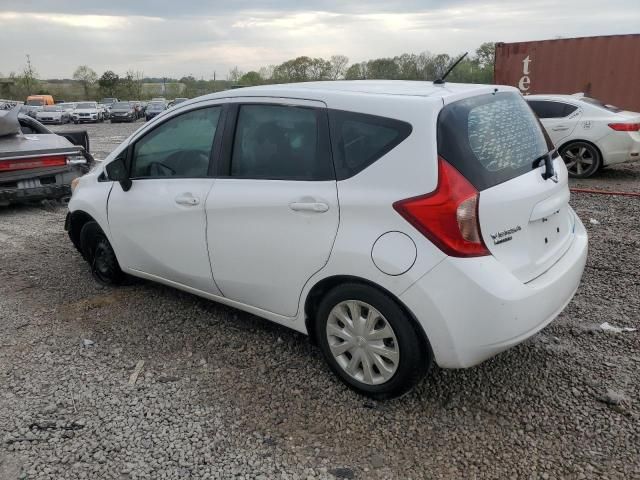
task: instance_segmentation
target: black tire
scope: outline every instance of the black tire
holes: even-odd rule
[[[124,274],[120,268],[116,255],[107,238],[97,222],[93,221],[88,221],[82,228],[80,234],[80,249],[84,258],[90,265],[93,276],[101,283],[109,285],[116,285],[121,284],[124,278]]]
[[[563,159],[567,168],[569,176],[573,178],[584,179],[592,176],[600,170],[602,166],[602,158],[600,153],[596,147],[590,143],[583,141],[574,141],[562,146],[559,152]]]
[[[362,394],[379,400],[398,397],[412,389],[426,374],[432,363],[431,347],[426,343],[418,328],[405,312],[390,296],[375,288],[364,284],[349,283],[335,287],[326,294],[319,304],[315,321],[316,339],[331,370],[350,388]],[[331,351],[327,334],[327,325],[330,313],[334,307],[347,300],[354,300],[368,304],[381,314],[392,329],[397,341],[399,360],[395,371],[392,376],[383,383],[371,384],[360,381],[349,374],[338,362]],[[363,371],[365,364],[360,364]]]

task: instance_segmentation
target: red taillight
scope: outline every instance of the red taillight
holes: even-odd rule
[[[490,254],[482,239],[478,218],[478,192],[456,169],[446,162],[443,158],[439,157],[438,164],[438,184],[435,191],[428,194],[399,201],[393,204],[394,209],[445,253],[450,256],[461,257],[471,257],[482,256]]]
[[[615,131],[628,132],[635,132],[640,131],[640,123],[612,123],[607,125]]]
[[[67,157],[63,155],[59,155],[55,156],[48,156],[20,159],[8,160],[0,161],[0,172],[23,170],[47,167],[63,166],[67,165]]]

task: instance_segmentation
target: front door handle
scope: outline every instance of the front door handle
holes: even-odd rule
[[[198,198],[189,193],[185,193],[180,195],[175,198],[175,202],[180,205],[189,206],[195,206],[199,204],[200,202]]]
[[[294,211],[301,211],[319,213],[323,213],[329,211],[329,205],[325,203],[321,202],[294,202],[289,204],[289,207]]]

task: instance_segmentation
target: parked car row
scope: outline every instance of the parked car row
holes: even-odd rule
[[[187,98],[177,98],[169,102],[164,97],[156,97],[149,102],[133,100],[129,101],[122,101],[114,97],[105,97],[99,102],[92,101],[70,102],[62,102],[54,103],[52,95],[33,95],[28,97],[26,102],[21,106],[21,113],[37,119],[43,123],[64,124],[72,121],[77,124],[91,122],[96,123],[108,120],[115,122],[131,122],[144,117],[147,122],[163,111],[173,106],[188,100]]]

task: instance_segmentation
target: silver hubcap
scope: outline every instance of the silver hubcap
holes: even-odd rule
[[[326,327],[327,340],[332,354],[340,367],[350,376],[360,382],[371,385],[381,384],[389,380],[396,372],[399,362],[399,349],[395,334],[391,326],[380,312],[367,303],[355,300],[347,300],[336,305],[330,312]]]
[[[593,166],[595,159],[591,150],[583,145],[578,144],[567,149],[564,153],[565,164],[569,172],[580,175],[589,170]]]

